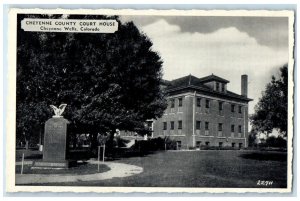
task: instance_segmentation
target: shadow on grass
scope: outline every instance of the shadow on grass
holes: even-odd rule
[[[242,155],[238,156],[245,159],[249,159],[263,161],[287,161],[287,153],[277,152],[255,152],[253,153],[240,154]]]
[[[110,161],[119,160],[123,158],[124,158],[145,157],[149,155],[155,154],[158,151],[139,150],[141,149],[120,147],[118,148],[114,148],[111,153],[107,151],[105,155],[105,161]],[[70,160],[74,160],[78,161],[79,160],[86,161],[92,158],[97,158],[97,154],[96,156],[91,150],[87,149],[82,149],[80,150],[69,150],[67,153],[67,159]],[[26,150],[27,151],[23,150],[21,151],[17,151],[16,160],[21,162],[22,158],[22,155],[24,152],[25,156],[25,160],[42,160],[43,158],[43,153],[38,151]],[[102,152],[101,150],[100,159],[102,162]]]

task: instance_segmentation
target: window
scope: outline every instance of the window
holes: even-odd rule
[[[239,148],[242,148],[243,144],[244,143],[239,143]]]
[[[178,121],[178,129],[182,129],[182,121],[180,121],[182,120]]]
[[[218,82],[216,84],[216,90],[219,91],[220,90],[220,86]]]
[[[219,142],[219,147],[222,147],[223,146],[223,142]]]
[[[231,132],[234,132],[235,128],[235,126],[233,125],[231,125]]]
[[[201,141],[196,141],[196,147],[199,148],[200,148],[201,144]]]
[[[218,131],[222,131],[223,129],[223,125],[224,124],[220,123],[218,125]]]
[[[211,143],[207,141],[206,143],[205,141],[206,146],[209,146],[210,144]]]
[[[178,107],[182,107],[182,98],[178,98]]]
[[[235,105],[233,103],[231,106],[231,112],[235,112]]]
[[[239,106],[238,108],[238,112],[241,113],[242,113],[242,106]]]
[[[210,108],[210,100],[206,99],[206,108]]]
[[[235,143],[232,143],[232,148],[236,147],[235,146]]]
[[[169,122],[171,123],[171,125],[170,129],[173,130],[174,130],[174,121]]]
[[[175,106],[175,100],[173,99],[171,99],[171,108],[174,108]]]
[[[201,107],[201,98],[197,98],[197,107]]]
[[[201,121],[196,121],[196,129],[199,130],[201,129]]]
[[[150,130],[152,127],[152,122],[151,121],[147,121],[147,126]]]
[[[238,128],[239,133],[242,133],[242,126],[240,124]]]
[[[181,141],[176,141],[177,149],[181,149]]]
[[[209,130],[209,122],[205,122],[205,130]]]
[[[163,130],[167,130],[167,122],[163,122]]]
[[[225,92],[225,85],[226,84],[222,83],[222,92]]]
[[[223,102],[219,102],[219,111],[222,111],[223,109]]]

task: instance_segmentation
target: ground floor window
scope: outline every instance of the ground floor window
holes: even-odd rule
[[[242,148],[243,144],[244,143],[239,143],[239,148]]]
[[[219,147],[222,147],[223,146],[223,142],[219,142]]]
[[[206,143],[205,141],[205,145],[208,146],[210,145],[210,142],[207,141]]]
[[[181,149],[181,141],[178,141],[176,142],[177,150],[179,150]]]
[[[201,144],[201,141],[197,141],[196,144],[196,148],[200,148]]]
[[[232,143],[232,147],[234,148],[235,147],[235,143]]]

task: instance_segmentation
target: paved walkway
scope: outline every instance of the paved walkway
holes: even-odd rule
[[[90,174],[86,175],[74,175],[52,174],[16,174],[16,184],[32,184],[51,183],[72,182],[87,181],[91,181],[104,180],[108,179],[126,177],[134,175],[143,172],[143,168],[138,166],[121,163],[109,162],[100,162],[100,164],[104,164],[108,166],[110,169],[109,171],[101,173]],[[89,160],[88,163],[93,164],[98,164],[98,161],[93,160]],[[32,164],[32,161],[25,161],[24,165],[28,165]],[[21,165],[21,162],[16,162],[16,165]]]

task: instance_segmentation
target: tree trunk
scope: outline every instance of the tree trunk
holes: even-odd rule
[[[110,131],[107,142],[106,143],[106,148],[107,154],[113,157],[113,151],[114,139],[115,129],[114,129]]]
[[[25,149],[28,150],[29,148],[29,142],[26,138],[25,140]]]
[[[90,133],[91,137],[91,151],[94,156],[98,155],[97,154],[98,146],[98,142],[97,137],[98,133],[94,132],[95,133]]]

